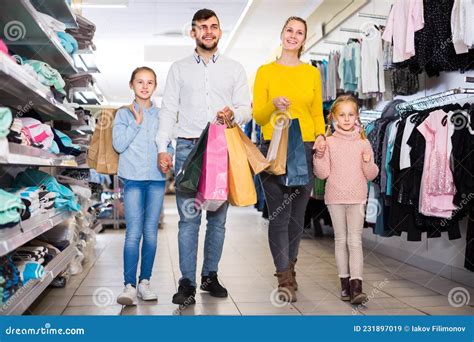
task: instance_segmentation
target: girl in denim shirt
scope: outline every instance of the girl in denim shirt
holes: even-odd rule
[[[165,176],[157,166],[157,157],[158,153],[154,138],[158,130],[159,114],[159,109],[152,104],[151,97],[157,86],[155,72],[147,67],[141,67],[134,70],[129,84],[135,95],[135,101],[128,107],[123,107],[117,111],[113,126],[113,147],[119,154],[118,175],[124,183],[124,198],[126,229],[126,234],[124,246],[124,290],[117,298],[117,302],[122,305],[136,305],[137,296],[143,300],[157,300],[157,295],[151,290],[150,281],[157,245],[157,232],[165,190]],[[140,249],[140,242],[143,237],[139,282],[137,290],[137,271]]]

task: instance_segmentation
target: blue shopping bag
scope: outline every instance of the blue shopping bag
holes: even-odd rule
[[[289,127],[288,138],[287,161],[286,170],[286,174],[281,177],[282,184],[290,187],[299,186],[303,186],[308,184],[309,180],[308,168],[305,149],[301,133],[300,125],[298,119],[292,119]]]

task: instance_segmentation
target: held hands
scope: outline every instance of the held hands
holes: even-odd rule
[[[227,106],[217,113],[217,122],[221,124],[223,124],[227,121],[232,122],[234,119],[234,112]]]
[[[140,125],[143,121],[143,112],[141,107],[139,105],[139,110],[138,114],[134,107],[133,102],[129,107],[133,114],[135,118],[137,125]]]
[[[320,158],[323,157],[327,146],[326,140],[323,135],[319,135],[316,139],[315,144],[314,142],[313,148],[316,152],[316,156]]]
[[[166,152],[162,152],[158,154],[158,166],[161,171],[162,172],[166,174],[167,173],[172,169],[173,165],[172,156]]]

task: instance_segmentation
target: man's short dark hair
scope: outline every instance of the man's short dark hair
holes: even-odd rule
[[[199,21],[208,20],[209,18],[216,17],[217,20],[220,25],[220,23],[216,13],[212,10],[204,8],[197,11],[194,15],[192,19],[192,26],[193,28],[196,24],[196,21]]]

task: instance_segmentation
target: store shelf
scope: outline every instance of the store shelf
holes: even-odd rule
[[[17,226],[0,230],[0,257],[7,254],[31,240],[51,229],[55,226],[69,218],[72,214],[68,211],[62,211],[54,209],[49,212],[19,223]]]
[[[96,234],[100,233],[103,229],[103,223],[99,221],[98,222],[94,224],[91,228]]]
[[[0,140],[0,164],[20,165],[41,166],[68,167],[78,167],[77,162],[73,159],[62,159],[55,155],[39,148],[12,143],[10,143],[4,138]]]
[[[54,31],[45,24],[34,7],[29,0],[2,0],[2,7],[4,10],[0,11],[0,26],[4,28],[5,36],[5,42],[13,52],[27,58],[40,60],[49,64],[56,69],[62,74],[73,74],[77,72],[73,59],[65,50],[62,46]],[[40,1],[43,3],[48,3],[51,1]]]
[[[53,96],[51,90],[36,80],[6,55],[0,53],[0,103],[16,108],[18,108],[18,113],[13,113],[17,116],[22,115],[32,108],[36,110],[45,120],[62,120],[66,121],[77,120],[76,116],[73,109],[67,108],[62,104],[56,101]]]
[[[70,245],[53,259],[45,268],[45,274],[43,278],[36,280],[31,280],[28,282],[14,294],[7,302],[7,304],[0,308],[0,315],[22,315],[49,285],[55,278],[65,270],[76,254],[76,250],[74,245]]]
[[[79,28],[76,20],[76,15],[72,11],[72,10],[65,0],[47,0],[49,1],[41,0],[31,0],[31,2],[36,9],[41,12],[49,15],[65,24],[67,28]]]

